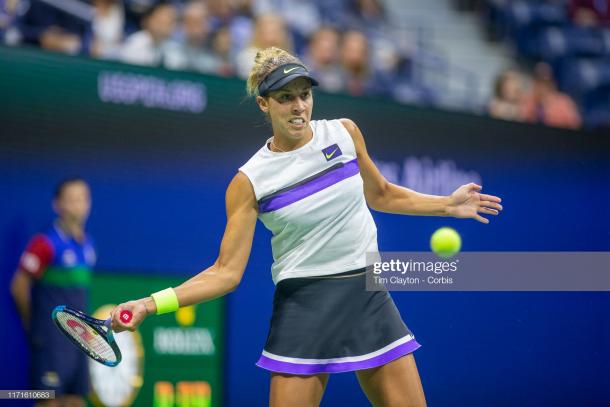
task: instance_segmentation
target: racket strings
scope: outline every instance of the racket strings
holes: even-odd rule
[[[57,320],[64,331],[78,343],[82,347],[87,351],[95,354],[106,361],[115,362],[117,359],[115,352],[108,342],[93,328],[87,323],[75,316],[64,312],[59,312],[56,316]]]

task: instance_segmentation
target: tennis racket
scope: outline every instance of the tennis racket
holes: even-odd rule
[[[100,320],[87,315],[80,311],[71,309],[63,305],[54,308],[52,314],[52,318],[57,326],[77,347],[94,360],[108,366],[115,366],[119,364],[122,358],[120,350],[114,339],[112,329],[110,328],[111,318],[104,320]],[[121,322],[127,323],[131,320],[133,315],[130,311],[124,310],[120,313]]]

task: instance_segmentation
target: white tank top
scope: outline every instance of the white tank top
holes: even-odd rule
[[[290,152],[273,152],[268,147],[269,140],[240,170],[248,177],[253,187],[259,207],[259,219],[273,234],[271,241],[274,262],[272,266],[272,277],[275,284],[286,278],[306,277],[336,274],[368,266],[366,253],[377,253],[377,229],[366,203],[353,140],[348,132],[339,120],[319,120],[310,122],[314,137],[304,146]]]

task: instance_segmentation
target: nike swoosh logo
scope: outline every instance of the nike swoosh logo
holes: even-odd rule
[[[284,74],[287,74],[296,69],[298,69],[298,67],[292,67],[294,68],[286,69],[283,70]]]
[[[326,154],[325,152],[325,155],[327,160],[333,157],[334,153],[335,154],[337,150],[337,148],[330,153],[331,154]]]

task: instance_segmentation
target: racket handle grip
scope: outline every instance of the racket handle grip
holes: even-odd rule
[[[133,316],[132,312],[128,310],[122,310],[120,313],[120,319],[122,323],[129,323],[131,320]]]

